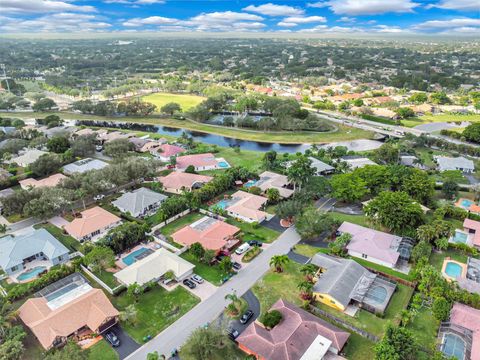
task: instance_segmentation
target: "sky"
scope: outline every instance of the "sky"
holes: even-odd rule
[[[94,32],[129,33],[144,32],[190,32],[194,33],[227,32],[321,33],[361,34],[365,33],[388,34],[404,34],[477,35],[480,39],[480,0],[317,0],[306,1],[286,0],[268,1],[246,0],[48,0],[0,0],[0,34],[13,33],[61,33]]]

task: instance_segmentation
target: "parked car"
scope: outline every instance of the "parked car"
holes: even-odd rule
[[[95,148],[97,152],[101,152],[103,150],[103,146],[101,145],[96,145]]]
[[[184,281],[183,279],[183,284],[187,286],[188,288],[192,289],[196,288],[196,284],[192,281],[189,279],[185,279]]]
[[[225,259],[226,255],[220,254],[216,256],[215,259],[216,261],[221,262],[223,259],[224,257]]]
[[[200,276],[196,274],[195,274],[191,277],[191,281],[192,280],[197,283],[200,284],[202,284],[204,281],[204,279]]]
[[[105,198],[105,195],[101,194],[94,196],[93,200],[94,199],[96,201],[103,200],[101,199]]]
[[[116,347],[120,346],[120,341],[119,339],[114,332],[110,330],[104,335],[106,340],[114,347]]]
[[[235,253],[239,255],[243,254],[244,253],[250,249],[251,247],[248,243],[244,243],[235,250]]]
[[[242,316],[240,319],[240,323],[242,324],[246,324],[253,316],[254,314],[252,310],[247,310]]]
[[[233,262],[232,264],[232,268],[237,271],[241,269],[242,265],[241,264],[237,262]]]
[[[263,243],[260,241],[255,240],[251,240],[247,242],[250,246],[253,246],[262,247]]]
[[[227,329],[227,333],[228,337],[232,340],[235,340],[239,335],[239,334],[238,330],[237,330],[233,328],[229,328]]]

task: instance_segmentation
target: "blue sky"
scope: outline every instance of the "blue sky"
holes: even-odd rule
[[[237,0],[107,0],[100,1],[79,0],[0,0],[0,33],[111,32],[255,32],[304,33],[360,33],[397,34],[420,33],[462,35],[480,35],[480,0],[313,0],[309,1],[279,0],[275,1]]]

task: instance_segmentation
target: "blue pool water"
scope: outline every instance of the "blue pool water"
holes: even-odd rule
[[[470,200],[466,199],[463,199],[461,202],[461,206],[467,208],[471,206],[474,202]]]
[[[218,207],[222,209],[225,209],[230,206],[232,202],[231,200],[223,199],[213,205],[212,207]]]
[[[18,281],[24,281],[29,280],[38,276],[38,274],[39,274],[46,270],[46,267],[44,266],[38,266],[34,268],[31,268],[33,269],[27,271],[20,274],[17,278]]]
[[[459,243],[466,243],[468,238],[468,234],[459,231],[455,231],[455,234],[453,238],[454,242]]]
[[[248,188],[253,186],[258,182],[255,180],[250,180],[244,184],[244,187]]]
[[[465,356],[465,342],[457,335],[451,333],[447,333],[444,337],[444,342],[442,348],[442,352],[449,357],[454,357],[459,360],[463,360]]]
[[[457,277],[461,276],[462,272],[462,268],[459,264],[452,262],[448,262],[445,269],[445,273],[449,276],[453,278],[457,278]]]
[[[142,255],[148,255],[145,253],[149,253],[149,254],[153,252],[152,250],[145,248],[140,248],[131,253],[123,258],[122,257],[122,261],[127,265],[131,265],[138,260],[142,258]]]
[[[218,164],[219,167],[224,168],[228,168],[230,167],[228,163],[224,161],[220,161]]]

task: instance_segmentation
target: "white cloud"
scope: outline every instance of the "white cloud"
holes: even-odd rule
[[[84,32],[107,31],[113,26],[107,22],[101,21],[103,19],[93,15],[73,13],[58,13],[56,14],[43,16],[33,19],[24,20],[16,18],[3,18],[0,27],[0,31],[9,32]]]
[[[414,29],[423,30],[434,30],[451,28],[472,27],[480,27],[480,19],[466,18],[454,18],[456,19],[444,20],[432,20],[421,23],[413,26]]]
[[[344,16],[339,19],[336,21],[347,23],[352,23],[356,22],[356,18],[346,17],[348,16]]]
[[[397,26],[378,25],[374,27],[373,30],[380,33],[400,33],[409,32]]]
[[[304,12],[304,10],[299,8],[294,7],[285,5],[278,5],[271,3],[261,5],[257,6],[251,5],[244,8],[241,10],[246,11],[253,12],[268,16],[291,16],[302,15]]]
[[[319,25],[313,28],[305,29],[298,30],[298,32],[303,33],[342,33],[363,32],[363,30],[359,28],[351,27],[338,27],[340,26],[329,27],[326,25]]]
[[[97,10],[92,6],[76,5],[68,1],[44,0],[0,0],[0,12],[5,14],[10,13],[14,14],[17,13],[21,14],[42,13],[48,13],[68,11],[87,12],[94,12]]]
[[[297,16],[292,16],[284,19],[283,20],[284,22],[293,23],[305,24],[308,23],[319,23],[317,22],[323,23],[327,21],[326,17],[320,16],[309,16],[305,17]]]
[[[353,16],[362,15],[374,15],[394,12],[397,13],[412,12],[414,8],[421,4],[413,2],[410,0],[338,0],[330,0],[330,1],[306,4],[310,7],[324,7],[328,6],[335,14],[342,15],[349,15]]]
[[[173,24],[178,23],[178,19],[155,16],[151,16],[153,17],[143,18],[136,18],[130,19],[122,23],[123,26],[132,27],[139,27],[145,25],[154,25]]]
[[[164,0],[104,0],[105,3],[115,3],[129,5],[135,6],[140,5],[165,4],[163,3],[167,2]]]
[[[282,21],[277,23],[277,26],[284,27],[295,27],[299,25],[296,23],[286,22]]]
[[[327,2],[321,1],[323,2],[307,3],[307,7],[316,8],[322,8],[327,7],[329,6],[329,2]]]
[[[439,3],[435,4],[428,5],[427,8],[437,7],[438,8],[452,10],[468,10],[477,11],[477,13],[480,9],[480,4],[479,0],[441,0]]]

